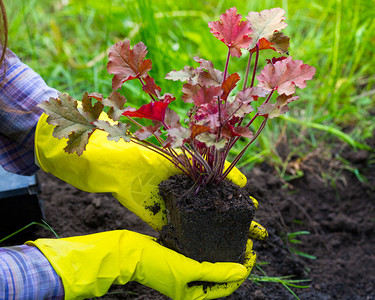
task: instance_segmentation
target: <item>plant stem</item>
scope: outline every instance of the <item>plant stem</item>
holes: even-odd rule
[[[145,141],[139,141],[133,138],[132,137],[132,142],[139,145],[144,147],[152,151],[153,151],[162,156],[168,160],[184,173],[187,176],[189,176],[189,173],[180,166],[180,163],[177,157],[172,156],[172,159],[171,156],[170,158],[171,154],[163,150],[149,142]],[[175,161],[177,160],[178,162]]]
[[[250,70],[251,61],[252,59],[252,55],[253,53],[249,51],[250,52],[248,61],[246,70],[245,77],[243,85],[243,90],[242,88],[243,92],[246,88],[247,83]]]
[[[254,85],[255,78],[257,67],[259,56],[259,46],[257,43],[256,47],[257,51],[256,49],[256,56],[253,70],[252,79],[250,87],[253,87]]]
[[[212,170],[211,168],[206,161],[196,149],[193,144],[190,144],[190,147],[192,147],[193,152],[192,152],[183,145],[182,147],[192,156],[192,158],[196,159],[206,170],[206,172],[210,173]]]
[[[235,166],[244,154],[248,148],[256,139],[260,134],[264,128],[266,123],[268,119],[268,117],[265,117],[265,118],[257,132],[250,141],[236,157],[231,164],[223,174],[219,180],[218,184],[219,183],[226,178],[226,177],[229,173]]]
[[[216,174],[219,172],[221,164],[221,155],[219,151],[215,150],[215,154],[213,166],[214,166],[214,168],[210,175],[207,179],[205,183],[207,185],[211,183],[214,178],[217,178]],[[218,173],[221,174],[222,172]]]
[[[215,177],[220,179],[220,176],[223,174],[225,166],[226,159],[230,151],[231,147],[233,147],[232,143],[233,139],[232,137],[231,140],[228,141],[228,143],[230,146],[225,148],[224,152],[220,155],[219,166],[217,170],[218,176]]]
[[[144,140],[139,140],[138,138],[134,137],[132,137],[131,140],[133,142],[141,145],[151,150],[152,149],[156,149],[154,150],[161,154],[166,155],[173,157],[175,157],[169,152],[167,152],[167,151],[152,143],[148,141]]]
[[[228,54],[227,56],[225,68],[223,78],[223,82],[225,82],[227,74],[229,64],[230,56],[230,51],[228,48]]]
[[[237,137],[232,140],[227,148],[228,154],[230,150],[233,147],[240,137]],[[257,112],[245,127],[250,127],[251,125],[259,115],[259,113]],[[264,102],[263,104],[268,103],[272,96],[274,92],[274,90],[272,90],[270,94],[269,94],[267,98]],[[242,123],[242,120],[241,121]]]
[[[126,116],[129,121],[138,126],[141,128],[143,127],[143,125],[139,123],[130,117],[128,116]],[[153,133],[153,135],[159,143],[162,146],[164,142],[165,141],[161,138],[157,136]]]
[[[194,181],[194,182],[198,180],[196,177],[196,172],[195,174],[193,167],[192,169],[192,164],[190,162],[187,154],[186,153],[185,149],[181,149],[181,150],[183,153],[184,166],[189,174],[191,174],[192,178]]]
[[[215,141],[219,141],[219,140],[221,136],[222,127],[225,125],[222,124],[221,111],[221,103],[219,95],[218,97],[218,116],[220,125],[219,128],[217,135],[217,140]]]
[[[228,117],[225,121],[221,126],[224,127],[231,119],[234,115],[243,105],[243,103],[241,103],[229,117],[228,115]]]
[[[246,126],[247,127],[248,127],[253,123],[256,118],[257,117],[259,116],[259,112],[257,112],[254,116],[249,122]],[[270,94],[269,94],[267,98],[264,102],[263,104],[264,104],[268,103],[272,96],[275,90],[272,90]]]

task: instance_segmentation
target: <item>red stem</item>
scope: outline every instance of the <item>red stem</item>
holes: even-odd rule
[[[256,47],[257,49],[256,53],[256,57],[253,70],[252,79],[250,87],[253,87],[254,85],[255,78],[257,67],[259,56],[259,46],[257,43]]]
[[[260,134],[264,128],[267,121],[268,117],[265,117],[265,118],[257,132],[247,145],[245,146],[243,150],[239,153],[231,164],[223,174],[219,180],[218,183],[219,183],[226,178],[226,177],[229,173],[235,166],[244,154],[248,148],[256,139]]]
[[[225,82],[227,74],[229,64],[230,56],[230,51],[228,47],[228,54],[227,56],[225,68],[223,78],[223,82]]]
[[[189,176],[189,174],[187,171],[180,167],[180,163],[178,163],[174,160],[169,157],[168,158],[169,153],[165,151],[163,151],[159,148],[151,143],[147,142],[145,145],[145,141],[139,141],[133,138],[132,137],[132,142],[139,145],[144,147],[152,151],[153,151],[162,156],[168,160],[172,163],[186,175]],[[174,157],[173,157],[174,159],[176,158]]]
[[[126,116],[129,121],[130,121],[134,124],[140,127],[143,127],[143,125],[139,123],[130,117],[128,116]],[[163,139],[159,137],[154,134],[153,135],[159,143],[162,146],[164,142],[164,140]]]
[[[246,126],[247,127],[248,127],[253,123],[256,118],[257,117],[259,116],[259,112],[257,112],[254,116],[249,122]],[[272,96],[275,90],[272,90],[270,94],[269,94],[267,98],[264,102],[263,104],[268,103]]]
[[[253,53],[249,51],[250,53],[247,65],[245,76],[243,87],[242,91],[243,90],[244,91],[246,87],[248,78],[249,75],[251,62],[252,56]]]
[[[190,145],[192,148],[193,152],[192,152],[183,145],[182,147],[194,158],[207,170],[205,171],[209,173],[213,170],[211,168],[206,161],[196,149],[193,144],[190,144]]]

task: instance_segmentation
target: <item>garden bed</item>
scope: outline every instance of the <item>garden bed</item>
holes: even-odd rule
[[[267,242],[255,242],[254,247],[258,255],[258,262],[269,262],[259,267],[271,277],[295,276],[291,279],[309,279],[313,281],[302,283],[311,287],[306,289],[290,288],[302,299],[375,299],[375,269],[374,254],[375,236],[374,232],[375,208],[375,174],[374,155],[363,151],[354,152],[349,149],[342,150],[339,145],[330,152],[322,149],[317,149],[311,152],[307,159],[293,157],[288,169],[292,173],[298,169],[304,173],[303,177],[284,183],[275,173],[273,169],[265,163],[254,168],[248,176],[247,190],[259,201],[260,207],[254,217],[268,229],[270,237]],[[61,237],[85,234],[114,229],[127,229],[156,236],[154,231],[110,196],[106,194],[90,194],[80,191],[48,174],[38,173],[42,190],[41,196],[45,203],[46,220]],[[281,283],[262,283],[258,285],[251,281],[246,281],[229,299],[295,299]],[[101,299],[169,299],[151,289],[136,283],[129,283],[123,287],[111,289],[112,295],[106,295]],[[354,171],[349,171],[349,166],[334,158],[336,152],[342,152],[342,156],[353,170],[357,168],[361,174],[367,176],[368,183],[359,181]],[[286,234],[299,231],[307,231],[311,233],[297,236],[303,243],[297,244],[287,242]],[[30,233],[26,238],[53,237],[47,230],[38,228],[34,233]],[[291,249],[293,247],[302,252],[317,258],[315,260],[293,255]],[[26,237],[19,235],[6,243],[22,243]],[[288,153],[287,147],[279,147],[279,153]],[[252,274],[262,276],[261,271],[255,268]],[[336,188],[332,188],[331,182],[335,182]]]

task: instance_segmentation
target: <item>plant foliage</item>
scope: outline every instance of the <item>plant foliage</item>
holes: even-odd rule
[[[186,119],[182,120],[168,105],[177,99],[171,94],[164,93],[149,74],[152,67],[151,60],[145,58],[147,54],[147,47],[141,42],[131,47],[129,40],[117,43],[109,50],[108,72],[113,75],[112,82],[113,91],[107,98],[98,93],[84,93],[80,107],[77,101],[65,93],[40,105],[49,116],[47,122],[55,126],[54,137],[68,139],[67,152],[82,155],[91,135],[96,130],[108,131],[108,139],[117,141],[121,138],[128,142],[134,142],[159,153],[172,162],[201,186],[221,182],[235,166],[246,150],[256,139],[265,127],[267,120],[280,116],[289,110],[288,104],[298,99],[295,95],[296,88],[305,88],[307,80],[312,80],[316,69],[298,60],[282,56],[268,60],[266,65],[257,76],[259,53],[263,50],[272,50],[283,55],[288,55],[289,38],[280,31],[288,25],[284,22],[284,11],[278,7],[258,13],[250,12],[245,21],[235,8],[230,8],[216,21],[207,23],[211,33],[228,47],[228,51],[224,71],[216,69],[211,61],[195,57],[196,67],[186,66],[181,70],[169,72],[164,79],[182,82],[182,101],[186,103],[187,110]],[[144,92],[150,96],[150,102],[137,109],[127,105],[127,100],[118,90],[128,80],[138,80]],[[246,52],[250,54],[241,88],[239,84],[241,78],[238,73],[229,74],[228,67],[232,57],[240,57]],[[225,162],[231,149],[241,137],[249,142],[226,169]],[[98,118],[105,106],[109,109],[107,114],[114,122],[103,121]],[[259,127],[254,130],[254,121],[258,118],[263,119]],[[131,123],[138,125],[138,130],[131,132]],[[154,137],[155,143],[150,142],[149,137]],[[151,120],[142,123],[142,119]],[[248,85],[249,75],[252,79]],[[255,102],[261,103],[256,107]]]

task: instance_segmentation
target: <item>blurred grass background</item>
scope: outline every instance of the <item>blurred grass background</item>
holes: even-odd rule
[[[181,84],[164,80],[165,74],[174,69],[178,70],[187,65],[197,66],[192,57],[197,56],[213,61],[215,68],[224,69],[227,48],[209,33],[207,22],[215,20],[230,7],[236,6],[239,13],[246,17],[247,12],[280,7],[285,10],[288,26],[283,32],[291,38],[290,55],[317,68],[317,73],[313,81],[308,82],[307,88],[296,93],[302,98],[291,105],[290,112],[278,120],[271,120],[258,144],[250,149],[247,156],[239,165],[251,164],[264,158],[269,159],[282,170],[290,157],[281,157],[276,146],[282,137],[297,136],[307,145],[310,151],[322,143],[329,143],[334,139],[339,138],[356,148],[363,148],[367,138],[373,137],[375,126],[375,33],[375,0],[326,0],[324,4],[317,0],[241,1],[208,1],[110,0],[13,0],[6,3],[10,26],[9,47],[46,80],[49,85],[80,99],[83,92],[98,92],[108,95],[111,87],[111,77],[106,71],[107,53],[110,46],[121,40],[130,39],[132,46],[142,40],[147,46],[149,51],[147,57],[153,60],[152,75],[164,93],[168,92],[180,96]],[[146,102],[139,86],[127,83],[122,90],[131,104],[138,106]],[[247,54],[233,64],[229,71],[243,73],[247,59]],[[292,152],[301,156],[306,156],[305,147],[297,148]],[[275,53],[263,51],[261,59],[272,57]]]

